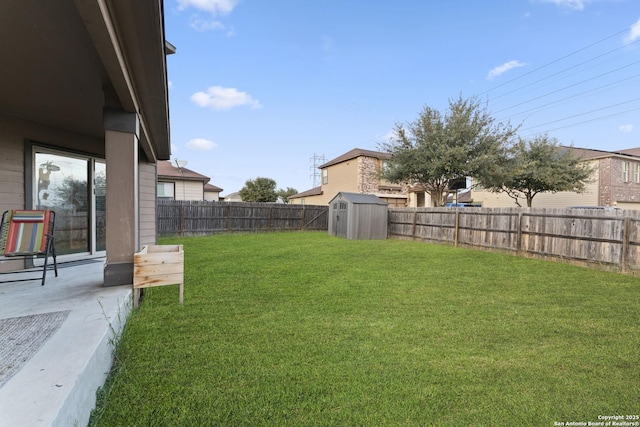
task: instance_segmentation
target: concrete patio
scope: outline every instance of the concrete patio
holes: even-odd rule
[[[45,287],[40,285],[39,274],[35,273],[36,280],[16,282],[0,283],[0,320],[63,311],[66,317],[60,326],[0,388],[0,427],[33,426],[86,426],[91,412],[95,405],[96,391],[104,382],[111,366],[114,337],[114,333],[120,333],[130,312],[132,289],[131,285],[103,287],[104,258],[80,262],[59,263],[59,276],[55,278],[53,271],[48,273]],[[28,274],[0,275],[0,281],[29,278]]]

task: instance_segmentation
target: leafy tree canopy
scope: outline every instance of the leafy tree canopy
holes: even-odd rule
[[[279,189],[276,193],[278,197],[282,199],[284,203],[289,203],[289,197],[298,193],[296,189],[289,187],[288,186],[286,190],[282,189]]]
[[[259,177],[253,180],[249,180],[245,182],[245,186],[240,190],[239,194],[242,200],[248,202],[276,202],[278,197],[276,190],[276,183],[273,179],[261,177]]]
[[[506,156],[501,162],[500,173],[494,175],[482,183],[489,190],[495,192],[503,192],[515,200],[516,204],[520,207],[519,198],[525,199],[528,207],[532,206],[533,199],[538,193],[549,192],[570,191],[579,193],[584,191],[586,183],[590,182],[593,171],[591,167],[574,154],[569,147],[560,146],[557,140],[546,135],[539,135],[530,140],[520,139],[511,147]]]
[[[482,177],[497,173],[497,161],[508,146],[515,133],[511,126],[496,122],[476,98],[466,99],[460,98],[449,101],[448,111],[442,112],[426,105],[414,121],[404,124],[395,124],[395,138],[382,145],[383,150],[391,154],[392,158],[385,166],[382,172],[382,178],[392,182],[423,186],[431,198],[433,206],[443,206],[455,182],[467,176]]]

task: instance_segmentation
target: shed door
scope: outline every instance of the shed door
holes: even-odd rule
[[[339,202],[337,212],[335,223],[334,221],[335,227],[336,235],[344,237],[348,236],[347,235],[347,213],[348,207],[347,209],[348,204],[345,202]]]

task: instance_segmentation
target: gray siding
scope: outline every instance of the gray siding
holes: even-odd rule
[[[139,179],[140,183],[139,192],[139,207],[140,211],[139,216],[140,226],[139,230],[140,236],[140,246],[156,244],[156,192],[157,188],[156,183],[156,165],[144,161],[140,161],[139,166]]]

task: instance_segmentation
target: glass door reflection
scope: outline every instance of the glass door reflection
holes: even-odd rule
[[[90,159],[36,151],[35,156],[36,183],[35,188],[35,203],[37,209],[50,209],[56,211],[56,250],[58,255],[73,254],[91,252],[91,246],[92,240],[90,230],[92,230],[91,216],[93,209],[90,195],[89,180],[92,163]],[[102,246],[104,250],[104,224],[101,230],[96,226],[96,234],[103,233]],[[96,247],[100,247],[100,239],[96,237]],[[102,177],[104,181],[104,164],[102,164]],[[96,204],[101,199],[96,195]],[[102,199],[102,210],[104,213],[104,203]],[[95,179],[98,181],[98,172]],[[102,191],[104,195],[104,185]]]

